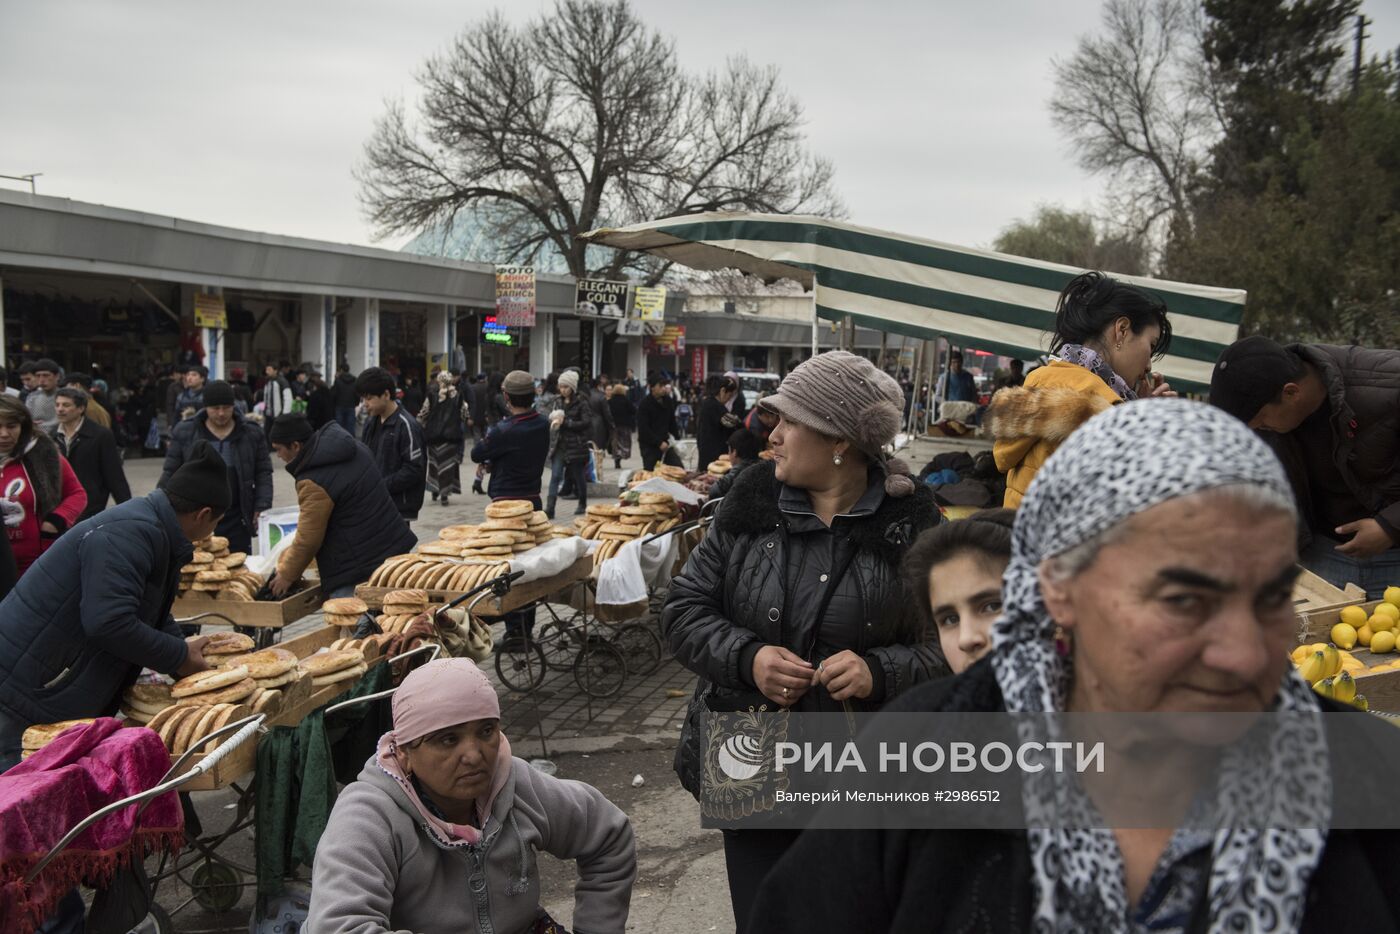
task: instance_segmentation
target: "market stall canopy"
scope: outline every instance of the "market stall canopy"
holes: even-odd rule
[[[1082,269],[984,250],[951,245],[812,216],[719,212],[679,216],[618,228],[604,228],[581,235],[584,241],[656,255],[697,270],[736,269],[769,281],[788,277],[814,290],[817,315],[834,320],[850,317],[860,326],[923,338],[946,337],[955,343],[1032,360],[1047,351],[1057,297],[1066,283]],[[1208,386],[1213,365],[1223,348],[1236,339],[1246,297],[1244,290],[1203,286],[1113,273],[1118,278],[1159,296],[1168,306],[1174,332],[1169,354],[1154,366],[1176,386],[1199,391]]]

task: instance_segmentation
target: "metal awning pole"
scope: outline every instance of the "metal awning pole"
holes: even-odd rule
[[[814,274],[812,286],[812,315],[811,338],[811,353],[812,357],[816,357],[819,351],[818,344],[819,339],[818,330],[819,324],[817,300],[817,285],[815,276]]]

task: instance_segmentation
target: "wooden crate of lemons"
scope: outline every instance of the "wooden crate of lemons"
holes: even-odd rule
[[[1292,659],[1301,676],[1310,682],[1319,693],[1363,708],[1400,714],[1400,655],[1397,651],[1397,642],[1400,638],[1400,585],[1386,589],[1383,600],[1345,606],[1308,615],[1305,629],[1328,641],[1305,642],[1293,651]]]

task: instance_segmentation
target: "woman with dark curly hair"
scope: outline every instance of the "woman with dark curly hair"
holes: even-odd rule
[[[1022,500],[1034,475],[1064,439],[1088,418],[1124,400],[1177,395],[1151,368],[1152,360],[1166,353],[1173,333],[1165,304],[1155,296],[1099,272],[1086,272],[1072,279],[1059,296],[1051,347],[1055,359],[1028,374],[1022,387],[997,391],[988,413],[995,439],[994,452],[997,468],[1008,476],[1004,505],[1014,509]]]

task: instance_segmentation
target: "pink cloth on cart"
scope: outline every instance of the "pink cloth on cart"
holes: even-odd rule
[[[59,738],[0,776],[0,934],[28,932],[50,914],[64,894],[79,883],[103,886],[120,868],[160,848],[177,849],[183,844],[183,813],[175,791],[160,796],[148,805],[136,827],[136,804],[112,814],[83,831],[29,886],[23,878],[70,829],[106,805],[155,787],[172,764],[165,746],[153,731],[143,728],[123,729],[118,719],[104,718],[65,731]]]

